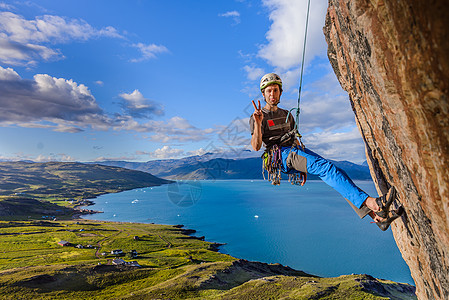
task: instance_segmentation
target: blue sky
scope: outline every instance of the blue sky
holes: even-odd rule
[[[112,1],[0,1],[0,160],[67,161],[89,161],[112,160],[146,161],[155,159],[176,158],[218,151],[228,158],[243,157],[241,150],[250,148],[248,118],[252,112],[251,99],[263,99],[258,89],[259,78],[266,72],[277,72],[284,80],[284,90],[280,106],[287,109],[296,107],[307,0],[221,1],[197,0],[160,1],[144,0]],[[306,146],[327,158],[362,163],[365,159],[364,146],[356,125],[347,94],[341,89],[326,56],[327,46],[322,32],[327,5],[327,0],[312,0],[302,95],[300,128]]]

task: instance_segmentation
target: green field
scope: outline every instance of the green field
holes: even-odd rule
[[[377,280],[366,275],[352,275],[335,278],[320,278],[276,264],[272,265],[241,260],[213,251],[215,245],[187,235],[181,227],[150,224],[102,222],[79,220],[73,221],[0,221],[0,299],[278,299],[284,297],[290,299],[389,299],[372,290],[373,286],[392,299],[414,299],[411,287],[391,282]],[[126,255],[119,257],[126,261],[136,261],[141,267],[111,264],[115,256],[110,254],[112,250],[121,249]],[[72,246],[61,246],[57,244],[62,240],[70,242]],[[128,253],[132,250],[137,250],[137,257],[131,258]],[[75,248],[81,244],[84,248]],[[89,245],[96,248],[86,248]]]
[[[183,230],[175,227],[149,224],[95,222],[79,221],[15,221],[13,222],[0,222],[0,298],[29,299],[30,295],[37,298],[47,298],[62,297],[83,299],[85,297],[94,297],[106,299],[149,287],[183,273],[186,266],[204,263],[224,262],[233,262],[235,258],[209,250],[212,244],[184,235]],[[115,256],[109,253],[116,249],[121,249],[125,254],[122,258],[127,261],[137,261],[141,268],[110,265]],[[136,250],[138,254],[137,258],[130,259],[127,253],[132,250]],[[73,246],[61,246],[57,244],[62,240],[70,242]],[[75,245],[84,245],[82,249],[76,248]],[[96,248],[85,248],[88,244]]]

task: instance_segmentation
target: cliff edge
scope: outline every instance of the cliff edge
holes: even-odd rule
[[[324,30],[328,46],[328,56],[341,85],[348,93],[355,115],[357,124],[366,144],[366,153],[372,176],[381,195],[392,185],[396,186],[399,193],[399,201],[393,205],[403,205],[407,214],[393,223],[392,228],[395,239],[415,281],[418,299],[449,299],[449,103],[448,99],[449,81],[449,17],[447,1],[440,0],[430,1],[408,0],[389,1],[347,0],[330,0]]]

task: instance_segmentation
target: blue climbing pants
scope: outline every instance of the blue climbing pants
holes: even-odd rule
[[[288,147],[282,147],[281,151],[282,153],[283,172],[288,173],[297,173],[299,170],[288,167],[287,159],[290,153],[293,152],[300,156],[306,158],[306,163],[307,173],[318,176],[326,183],[337,191],[344,197],[354,204],[357,208],[361,208],[363,203],[369,195],[355,185],[353,181],[349,177],[346,172],[339,168],[329,161],[310,150],[306,148],[305,149]]]

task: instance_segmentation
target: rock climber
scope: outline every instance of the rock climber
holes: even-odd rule
[[[357,186],[342,169],[338,168],[334,164],[305,147],[300,143],[295,134],[295,121],[293,117],[288,111],[278,107],[282,93],[282,80],[276,73],[268,73],[261,78],[260,87],[266,105],[262,108],[259,100],[257,104],[253,100],[254,112],[250,118],[251,137],[251,144],[254,150],[258,152],[264,143],[266,156],[271,160],[273,155],[278,155],[282,173],[291,174],[300,174],[299,184],[304,185],[308,174],[318,175],[322,180],[345,197],[361,218],[369,214],[374,220],[381,230],[386,231],[391,223],[403,213],[402,206],[395,210],[389,210],[396,197],[396,189],[392,186],[387,193],[377,198],[371,197]]]

